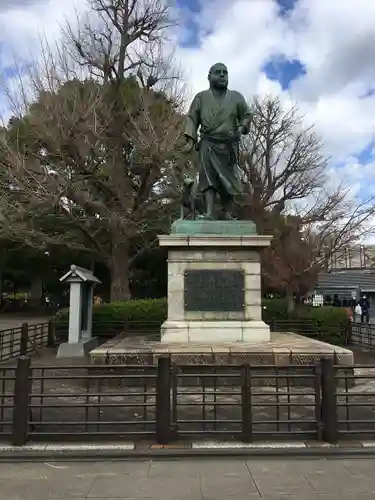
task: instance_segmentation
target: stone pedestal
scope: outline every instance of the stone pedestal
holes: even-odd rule
[[[260,251],[270,245],[271,236],[260,236],[255,233],[255,227],[252,222],[238,221],[175,221],[170,235],[159,236],[159,245],[168,248],[168,319],[161,327],[161,342],[166,343],[179,343],[268,342],[270,338],[270,329],[262,320]]]

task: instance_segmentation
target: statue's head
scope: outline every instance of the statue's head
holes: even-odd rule
[[[223,90],[227,89],[228,85],[228,70],[226,66],[222,63],[216,63],[210,68],[208,78],[210,84],[210,88],[217,90]]]

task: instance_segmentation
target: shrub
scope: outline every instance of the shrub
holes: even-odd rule
[[[263,299],[263,306],[267,306],[263,310],[263,320],[272,326],[272,321],[286,321],[283,325],[287,331],[293,331],[299,324],[299,329],[294,333],[305,334],[315,332],[317,335],[312,338],[337,345],[345,345],[347,338],[348,318],[345,309],[331,306],[314,307],[306,305],[296,305],[294,311],[288,315],[287,306],[287,299]]]
[[[263,307],[262,315],[265,322],[270,322],[273,320],[284,320],[288,319],[288,314],[287,307],[288,303],[286,298],[278,298],[276,299],[263,299],[262,303]]]
[[[160,331],[160,326],[167,316],[167,301],[164,297],[163,299],[145,299],[139,300],[119,301],[103,304],[93,306],[93,335],[105,340],[125,331],[130,332],[154,333]],[[58,311],[55,318],[57,339],[61,342],[67,340],[67,324],[69,320],[69,308]]]
[[[318,334],[317,339],[326,342],[337,345],[345,345],[347,340],[347,331],[349,324],[349,322],[346,310],[343,308],[328,306],[324,306],[320,307],[314,307],[300,308],[297,310],[298,318],[305,319],[309,319],[316,327]]]
[[[117,301],[93,306],[93,323],[100,321],[105,322],[115,321],[150,322],[163,322],[167,314],[167,302],[165,298],[161,299],[149,299],[122,301]],[[64,309],[57,312],[56,317],[56,322],[58,323],[67,322],[69,318],[69,309]]]

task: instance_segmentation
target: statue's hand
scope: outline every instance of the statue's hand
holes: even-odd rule
[[[188,154],[192,152],[193,150],[195,145],[195,141],[191,138],[190,137],[186,137],[186,142],[184,146],[183,147],[183,152]]]

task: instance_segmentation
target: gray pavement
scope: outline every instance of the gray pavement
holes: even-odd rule
[[[23,323],[27,323],[31,325],[43,323],[47,322],[50,318],[46,316],[32,316],[12,314],[0,314],[0,330],[10,329],[17,328],[21,327]]]
[[[18,463],[10,464],[0,463],[0,500],[45,500],[49,499],[70,500],[97,499],[170,500],[330,500],[375,499],[375,481],[374,476],[375,458],[335,460],[336,459],[296,460],[255,459],[246,461],[242,459],[205,459],[184,460],[95,462],[77,463],[65,462],[43,463]]]

